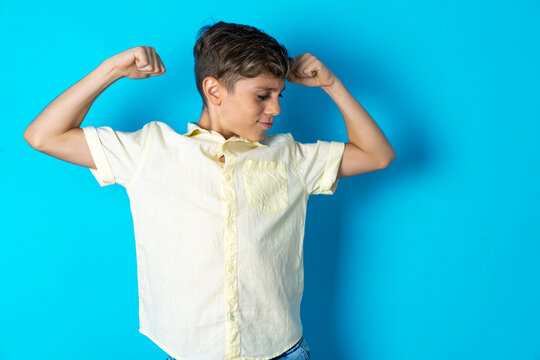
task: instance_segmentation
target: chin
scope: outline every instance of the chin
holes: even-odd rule
[[[248,137],[244,137],[248,140],[253,142],[258,141],[256,142],[263,140],[266,134],[266,132],[261,133],[263,134],[253,135]]]

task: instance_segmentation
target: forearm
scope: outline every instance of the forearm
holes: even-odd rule
[[[64,133],[73,128],[80,126],[91,106],[97,97],[109,86],[117,80],[122,77],[109,60],[107,59],[91,72],[54,99],[29,125],[25,130],[24,137],[28,143],[35,147],[39,147],[48,140]]]
[[[331,87],[322,87],[334,101],[340,110],[345,122],[349,142],[353,144],[367,153],[384,163],[393,161],[395,154],[391,145],[381,130],[376,123],[368,113],[348,91],[338,78]]]

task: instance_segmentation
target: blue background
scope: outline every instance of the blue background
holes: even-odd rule
[[[170,1],[20,2],[5,0],[0,3],[0,42],[2,81],[0,107],[3,135],[0,147],[2,199],[0,269],[2,282],[0,302],[0,359],[165,359],[165,353],[138,331],[138,306],[135,247],[129,201],[125,189],[118,185],[101,188],[87,168],[61,161],[32,149],[23,139],[24,128],[57,96],[112,55],[138,45],[154,46],[167,68],[166,75],[142,80],[120,79],[98,97],[82,125],[108,126],[131,132],[154,120],[166,122],[181,134],[189,121],[198,121],[202,104],[194,82],[192,53],[196,32],[200,27],[220,20],[255,25],[286,46],[292,56],[309,51],[327,65],[377,122],[395,149],[396,161],[382,170],[340,180],[335,196],[312,196],[309,203],[305,241],[305,290],[302,305],[303,333],[312,351],[312,359],[415,360],[540,359],[540,282],[539,179],[540,5],[537,1],[379,1],[375,2],[315,1],[240,2],[206,1],[187,5]],[[347,142],[346,128],[338,108],[323,90],[288,83],[282,102],[282,111],[270,133],[292,132],[299,141],[333,140]]]

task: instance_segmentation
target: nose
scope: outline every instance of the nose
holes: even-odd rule
[[[266,113],[274,116],[278,115],[280,112],[281,111],[279,101],[279,97],[277,97],[270,101],[269,101],[266,109]]]

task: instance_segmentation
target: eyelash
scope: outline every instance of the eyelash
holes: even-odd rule
[[[261,100],[265,100],[269,98],[269,96],[264,96],[258,95],[258,96]],[[283,98],[284,96],[281,94],[279,94],[279,97]]]

